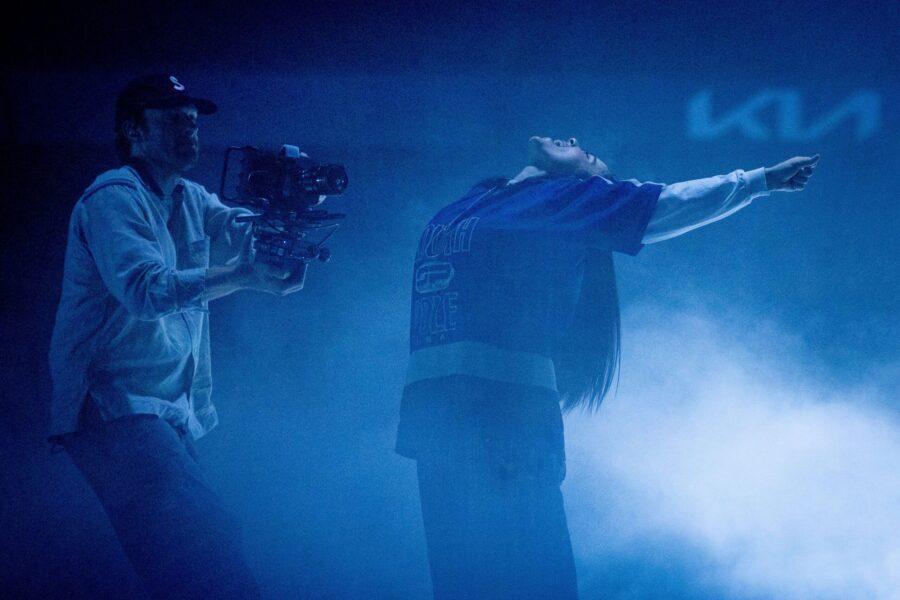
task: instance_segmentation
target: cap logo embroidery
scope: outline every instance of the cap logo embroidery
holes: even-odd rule
[[[169,81],[173,84],[173,88],[177,91],[184,91],[185,89],[184,85],[179,82],[175,76],[169,76]]]

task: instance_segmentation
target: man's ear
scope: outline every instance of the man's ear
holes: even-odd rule
[[[131,120],[125,120],[121,126],[123,134],[132,142],[140,141],[143,140],[144,134],[143,129]]]

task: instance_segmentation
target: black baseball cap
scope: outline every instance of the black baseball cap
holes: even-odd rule
[[[116,104],[116,121],[117,125],[130,118],[138,111],[148,108],[170,108],[188,105],[194,105],[200,114],[211,114],[217,111],[217,105],[212,101],[190,95],[183,84],[173,75],[167,74],[150,74],[135,79],[128,83],[119,93]]]

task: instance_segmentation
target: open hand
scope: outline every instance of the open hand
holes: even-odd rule
[[[819,159],[819,154],[809,157],[797,156],[765,169],[766,184],[769,191],[799,191],[803,189],[813,173]]]

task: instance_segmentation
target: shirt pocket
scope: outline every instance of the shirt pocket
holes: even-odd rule
[[[187,254],[183,268],[187,269],[200,268],[209,268],[210,240],[209,235],[204,237],[188,242],[187,247]]]

